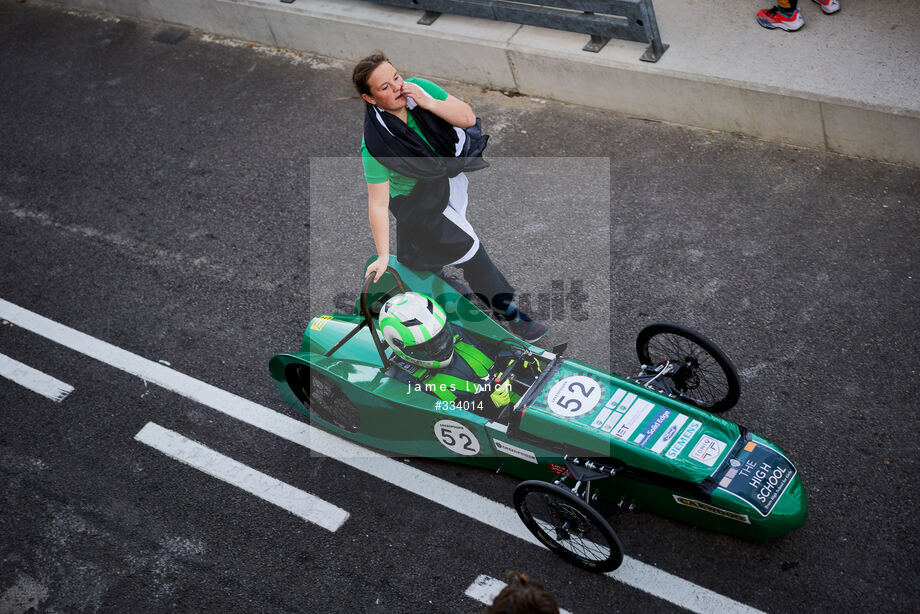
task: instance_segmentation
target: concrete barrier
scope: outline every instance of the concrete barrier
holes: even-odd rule
[[[682,54],[681,46],[666,38],[669,29],[658,12],[664,40],[673,46],[658,65],[638,61],[645,44],[613,40],[599,53],[582,52],[585,35],[444,14],[429,27],[415,23],[423,12],[385,6],[359,0],[297,0],[289,5],[276,0],[49,0],[53,3],[178,25],[235,38],[345,60],[356,60],[372,49],[383,49],[406,72],[456,80],[498,89],[611,110],[635,116],[748,135],[770,141],[920,167],[920,108],[908,108],[764,84],[751,80],[723,78],[690,70],[672,57]]]

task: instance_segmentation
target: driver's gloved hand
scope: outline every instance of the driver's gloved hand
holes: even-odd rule
[[[491,391],[490,398],[496,407],[500,408],[511,402],[510,394],[511,386],[510,381],[506,381]]]

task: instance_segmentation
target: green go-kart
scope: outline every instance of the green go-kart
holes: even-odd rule
[[[350,440],[398,455],[446,459],[502,471],[524,479],[514,490],[513,503],[526,527],[551,550],[579,566],[598,571],[610,571],[622,563],[623,549],[608,520],[618,512],[635,507],[753,540],[769,540],[803,525],[808,509],[800,475],[785,454],[771,442],[716,414],[733,407],[739,396],[739,377],[723,352],[696,332],[671,324],[654,324],[643,329],[636,340],[641,369],[635,377],[622,377],[563,356],[564,345],[547,351],[513,336],[438,275],[408,269],[393,259],[380,280],[367,279],[351,314],[322,314],[312,319],[304,334],[300,352],[274,355],[269,362],[270,373],[284,400],[320,426]],[[513,358],[499,363],[484,381],[482,399],[448,404],[420,383],[408,385],[398,374],[392,351],[381,340],[376,319],[380,307],[388,297],[408,289],[437,299],[447,314],[449,324],[489,348],[502,349]],[[496,407],[488,391],[509,382],[511,402]]]

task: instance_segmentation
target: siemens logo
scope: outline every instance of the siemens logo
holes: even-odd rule
[[[666,457],[672,459],[676,459],[677,457],[687,444],[697,432],[701,426],[701,421],[693,420],[682,433],[666,453]]]

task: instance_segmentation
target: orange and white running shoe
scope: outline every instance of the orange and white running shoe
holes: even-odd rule
[[[814,2],[820,5],[822,10],[826,14],[831,14],[836,12],[840,10],[840,5],[838,0],[814,0]]]
[[[762,26],[769,29],[782,29],[790,32],[799,30],[804,24],[804,19],[799,9],[796,9],[791,16],[783,13],[779,6],[775,6],[771,9],[764,9],[759,11],[756,18],[758,23]]]

